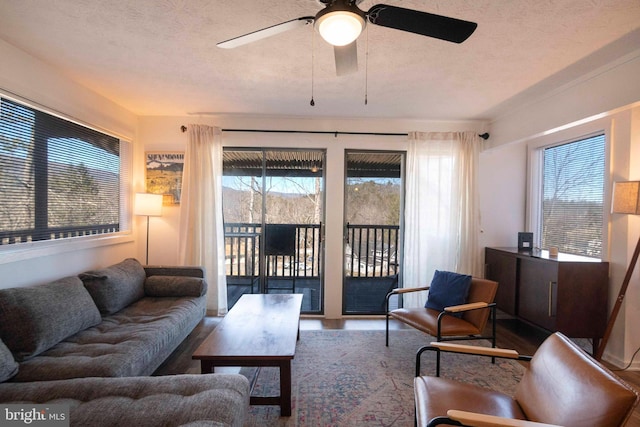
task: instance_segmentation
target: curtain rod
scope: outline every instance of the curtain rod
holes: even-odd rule
[[[408,136],[408,133],[390,133],[368,132],[357,132],[335,131],[310,131],[288,130],[271,130],[249,129],[221,129],[222,132],[242,132],[265,133],[289,133],[293,134],[297,133],[304,134],[332,134],[336,137],[339,135],[361,135],[384,136]],[[478,136],[486,141],[489,137],[489,133],[478,134]],[[183,133],[187,131],[187,127],[183,125],[180,128]]]

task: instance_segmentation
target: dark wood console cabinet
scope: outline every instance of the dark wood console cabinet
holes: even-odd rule
[[[608,263],[596,259],[560,253],[557,257],[550,258],[547,251],[541,251],[539,256],[533,256],[528,252],[520,252],[515,248],[487,248],[485,250],[485,277],[499,283],[496,299],[498,309],[527,322],[552,332],[559,331],[570,337],[593,339],[594,351],[606,328],[608,304]]]

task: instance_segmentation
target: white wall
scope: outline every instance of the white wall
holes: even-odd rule
[[[271,133],[246,133],[224,132],[223,143],[226,147],[319,148],[327,150],[326,179],[326,224],[325,317],[330,318],[340,318],[342,309],[342,235],[343,225],[344,153],[346,149],[391,150],[407,150],[407,136],[384,136],[301,134]],[[202,118],[188,117],[141,117],[139,134],[146,151],[184,151],[187,135],[180,130],[180,126],[193,123],[214,125],[224,129],[264,129],[322,131],[404,133],[411,131],[457,131],[474,130],[482,133],[484,123],[475,121],[467,122],[445,122],[370,120],[353,120],[329,119],[315,120],[296,118],[219,116]],[[150,263],[171,263],[177,260],[179,208],[170,207],[162,218],[151,218],[157,220],[152,225]]]
[[[481,240],[484,246],[515,245],[515,236],[526,227],[527,144],[561,141],[582,136],[597,128],[606,130],[610,136],[609,186],[616,180],[640,180],[640,50],[615,61],[563,86],[504,112],[489,125],[491,136],[481,157],[480,177],[481,183],[481,212],[484,232]],[[640,233],[640,217],[607,215],[608,221],[605,231],[605,260],[610,261],[609,306],[610,311],[616,298],[627,266]],[[640,321],[640,299],[639,272],[635,271],[623,308],[615,324],[613,334],[605,349],[604,358],[619,366],[626,365],[640,344],[640,335],[636,326]],[[610,202],[610,194],[606,193],[606,203]],[[634,367],[640,368],[640,362],[635,362]]]
[[[592,120],[596,116],[614,111],[619,108],[627,106],[640,100],[640,83],[638,79],[640,72],[640,49],[615,61],[563,85],[559,88],[544,94],[539,94],[529,100],[500,113],[490,124],[491,137],[488,141],[487,148],[518,142],[550,133],[561,128],[572,127],[580,122]]]
[[[526,166],[526,146],[522,144],[507,144],[495,149],[488,149],[480,153],[479,184],[479,194],[481,217],[481,231],[479,242],[481,249],[488,246],[499,247],[510,247],[517,246],[517,231],[525,231],[525,212]]]
[[[0,41],[0,56],[2,63],[0,70],[0,94],[12,97],[16,96],[33,104],[37,104],[67,117],[103,130],[134,142],[137,125],[137,118],[125,109],[75,83],[54,69],[1,40]],[[75,274],[90,269],[107,265],[135,255],[135,241],[132,234],[116,239],[100,239],[78,244],[39,242],[35,244],[26,244],[28,249],[17,249],[13,247],[0,247],[0,288],[32,285]],[[133,173],[137,183],[141,183],[140,175],[141,167]]]

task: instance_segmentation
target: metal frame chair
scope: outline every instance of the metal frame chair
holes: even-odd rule
[[[386,346],[389,346],[389,319],[393,318],[437,338],[437,341],[467,340],[474,339],[487,339],[491,341],[493,348],[496,344],[496,305],[494,301],[497,289],[498,283],[487,279],[472,278],[468,296],[466,304],[455,306],[447,307],[441,312],[427,308],[400,308],[393,310],[389,310],[389,301],[391,297],[413,292],[427,291],[430,287],[402,288],[395,289],[387,294],[386,301]],[[491,335],[484,335],[484,330],[490,314],[492,321]],[[462,318],[454,315],[462,313]]]
[[[638,403],[638,393],[610,371],[561,333],[554,333],[545,340],[532,357],[523,356],[512,350],[434,342],[418,350],[416,357],[416,377],[414,381],[414,389],[416,409],[416,425],[431,427],[439,425],[449,425],[479,427],[507,426],[518,427],[537,427],[558,425],[569,426],[614,427],[625,425]],[[513,397],[508,395],[471,384],[438,377],[420,376],[420,359],[423,353],[430,350],[438,353],[451,352],[488,357],[530,361]],[[439,376],[439,362],[436,369]]]

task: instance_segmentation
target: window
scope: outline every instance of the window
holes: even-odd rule
[[[0,245],[7,245],[46,240],[52,240],[91,235],[113,233],[129,227],[128,221],[123,220],[128,192],[123,190],[128,181],[126,144],[117,138],[5,98],[0,98]]]
[[[542,181],[541,195],[542,195],[539,226],[540,244],[542,249],[547,249],[552,246],[558,247],[561,252],[598,258],[602,256],[603,207],[605,170],[605,134],[598,134],[570,142],[541,149]]]

